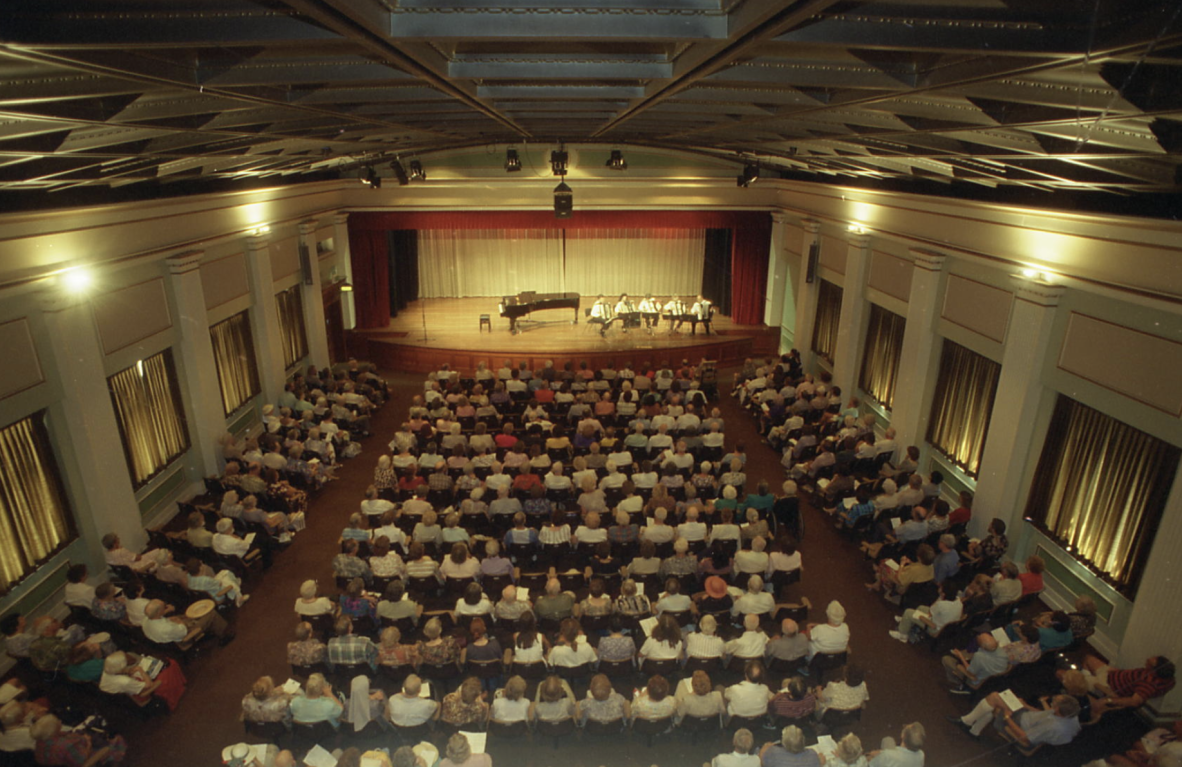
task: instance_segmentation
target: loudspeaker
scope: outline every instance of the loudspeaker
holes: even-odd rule
[[[301,241],[298,245],[299,258],[303,285],[314,285],[313,264],[309,248]]]
[[[572,217],[573,213],[573,192],[569,186],[563,182],[558,185],[554,190],[554,214],[556,218],[563,219]]]
[[[820,246],[820,242],[813,242],[809,248],[806,272],[806,283],[810,284],[815,281],[818,262],[819,260]]]

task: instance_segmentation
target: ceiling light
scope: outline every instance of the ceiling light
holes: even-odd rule
[[[420,161],[414,160],[409,163],[409,179],[413,181],[425,181],[427,177],[422,165]]]
[[[409,183],[409,179],[405,170],[399,161],[396,159],[391,163],[391,167],[398,181],[399,185],[404,186]]]
[[[83,267],[78,267],[64,272],[60,277],[62,286],[68,291],[72,293],[80,293],[86,291],[91,285],[93,281],[92,273],[87,269]]]
[[[521,170],[522,166],[517,150],[511,148],[506,150],[506,157],[504,167],[506,172],[517,172]]]
[[[747,163],[744,168],[743,173],[736,177],[737,186],[745,188],[760,178],[760,168],[758,163]]]
[[[553,175],[564,176],[567,174],[568,166],[568,152],[563,148],[551,152],[550,161],[552,168]]]
[[[340,292],[351,292],[354,290],[354,286],[351,283],[345,282],[340,285]]]
[[[612,150],[609,158],[605,165],[607,167],[613,170],[622,171],[626,170],[628,166],[627,162],[624,158],[620,150]]]
[[[573,191],[563,180],[554,190],[554,212],[555,218],[562,219],[571,218],[573,214]]]

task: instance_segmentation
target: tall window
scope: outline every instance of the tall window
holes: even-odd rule
[[[864,391],[888,409],[892,408],[906,323],[904,318],[871,302],[869,321],[864,350],[859,385]]]
[[[5,468],[0,473],[0,593],[4,593],[74,539],[75,534],[66,499],[58,480],[59,476],[43,421],[43,412],[23,419],[0,430],[0,464]]]
[[[1129,596],[1134,596],[1175,475],[1182,450],[1135,429],[1067,397],[1059,395],[1026,507],[1026,516],[1101,577]]]
[[[282,345],[284,354],[285,368],[289,368],[309,353],[304,323],[301,290],[301,286],[297,285],[276,295]]]
[[[177,384],[171,350],[166,350],[111,376],[108,381],[133,483],[137,489],[145,484],[187,450],[190,444]]]
[[[1000,365],[945,338],[938,377],[930,415],[927,441],[971,477],[977,477],[985,439],[988,429],[1000,371]]]
[[[823,279],[820,280],[817,310],[812,341],[812,350],[825,359],[832,362],[836,346],[843,294],[842,288]]]
[[[211,327],[210,332],[225,414],[228,416],[261,391],[248,315],[245,310]]]

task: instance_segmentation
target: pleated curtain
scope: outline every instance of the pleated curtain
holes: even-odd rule
[[[418,264],[419,298],[427,298],[514,295],[523,291],[543,293],[565,292],[562,263],[562,230],[530,229],[490,230],[468,229],[436,229],[418,231]]]
[[[927,441],[967,474],[974,478],[979,474],[981,457],[994,403],[1001,365],[945,338],[943,346],[939,371],[930,414]]]
[[[281,344],[283,350],[285,369],[290,368],[308,354],[308,344],[305,330],[301,291],[300,286],[296,286],[276,294],[277,309],[280,328]]]
[[[248,312],[243,311],[211,327],[210,332],[225,414],[228,416],[260,392],[260,386],[249,321]]]
[[[812,341],[812,350],[831,363],[835,352],[838,333],[843,295],[843,288],[825,280],[820,280],[816,313]]]
[[[65,498],[58,481],[58,473],[43,425],[41,413],[23,419],[0,430],[0,464],[5,468],[0,474],[0,593],[4,593],[71,540],[74,534]]]
[[[166,350],[111,376],[108,380],[117,419],[134,485],[139,488],[189,448],[189,437],[177,388],[171,350]]]
[[[581,229],[567,231],[565,272],[568,289],[586,296],[603,295],[617,297],[623,293],[642,297],[647,294],[663,297],[674,295],[693,298],[701,291],[706,234],[704,229],[637,229],[617,230]]]
[[[1134,595],[1179,464],[1180,449],[1060,394],[1052,418],[1027,503],[1026,516],[1101,577],[1130,596]]]
[[[906,322],[904,318],[875,304],[871,303],[859,382],[859,387],[889,410],[893,408],[893,401]]]

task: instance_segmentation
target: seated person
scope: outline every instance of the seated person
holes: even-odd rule
[[[223,644],[228,643],[233,637],[225,620],[215,610],[211,610],[201,617],[196,619],[181,615],[168,615],[172,607],[159,600],[151,600],[145,610],[145,619],[141,628],[148,640],[160,644],[176,643],[183,645],[190,643],[208,632],[222,639]]]
[[[780,632],[767,643],[766,654],[768,661],[778,660],[790,664],[800,661],[809,654],[809,637],[800,632],[798,625],[795,620],[789,618],[781,621]]]
[[[348,616],[340,616],[334,626],[335,635],[328,643],[327,661],[330,668],[338,665],[355,666],[367,663],[371,670],[376,670],[377,664],[377,648],[367,636],[358,636],[353,634],[353,622]]]
[[[88,569],[85,564],[73,564],[67,570],[67,581],[64,600],[67,605],[85,608],[89,610],[95,599],[95,587],[87,583]]]
[[[870,698],[861,667],[854,664],[848,664],[844,667],[842,680],[830,682],[825,688],[817,688],[817,708],[816,716],[819,722],[830,708],[839,711],[850,711],[862,707]]]
[[[1079,703],[1069,695],[1057,695],[1048,702],[1044,697],[1042,708],[1036,708],[1023,701],[1023,708],[1012,713],[998,693],[991,693],[976,705],[974,709],[959,720],[976,737],[991,723],[1026,748],[1042,744],[1057,746],[1069,743],[1082,729],[1078,719]]]
[[[113,533],[109,533],[102,538],[102,544],[105,550],[104,557],[108,565],[127,567],[138,573],[151,572],[157,567],[161,553],[157,550],[153,550],[141,555],[135,553],[123,547],[119,536]]]
[[[339,721],[344,709],[343,703],[334,693],[330,684],[322,673],[314,673],[309,676],[302,693],[292,697],[290,704],[290,711],[293,722],[304,724],[312,724],[327,721],[335,728],[339,726]]]
[[[999,646],[995,637],[989,633],[980,633],[976,639],[978,649],[974,652],[968,653],[955,649],[950,654],[943,657],[942,662],[948,680],[953,686],[951,691],[957,694],[969,694],[966,684],[978,687],[987,679],[1007,672],[1011,665],[1009,655]]]
[[[725,654],[737,661],[747,661],[755,659],[763,660],[768,642],[768,636],[760,629],[760,615],[753,613],[747,613],[744,618],[744,632],[738,637],[727,642],[725,648]]]
[[[377,616],[383,620],[392,621],[397,621],[409,618],[416,625],[424,610],[423,606],[415,601],[406,594],[405,587],[401,580],[393,580],[387,586],[382,600],[377,603]]]
[[[241,607],[250,597],[241,592],[241,580],[229,570],[223,570],[214,574],[208,566],[203,566],[200,560],[194,557],[189,559],[185,568],[187,574],[186,585],[189,590],[206,594],[216,602],[220,604],[227,598],[233,600],[236,606]]]
[[[621,726],[631,719],[631,707],[628,701],[614,689],[610,680],[605,674],[597,674],[591,679],[586,698],[578,702],[576,709],[576,716],[580,724],[585,725],[589,720],[602,725],[610,725],[618,722]]]
[[[781,719],[804,719],[814,714],[816,707],[816,691],[808,687],[804,678],[800,676],[795,676],[783,680],[781,690],[775,694],[769,706],[769,710],[772,716]]]
[[[1175,681],[1175,666],[1169,659],[1163,656],[1151,656],[1143,667],[1131,669],[1114,669],[1096,656],[1087,656],[1084,662],[1084,675],[1091,692],[1106,695],[1102,702],[1106,708],[1138,708],[1150,700],[1165,694],[1174,688]]]
[[[305,580],[300,587],[300,596],[295,603],[295,611],[298,616],[311,616],[335,613],[337,608],[329,598],[318,595],[318,583],[314,580]]]
[[[475,677],[468,677],[462,682],[457,690],[444,696],[440,708],[440,721],[455,728],[462,729],[483,727],[488,717],[489,706],[483,699],[484,695],[480,680]]]
[[[760,758],[763,765],[790,765],[802,767],[819,767],[823,764],[822,758],[817,752],[807,749],[805,737],[801,728],[795,725],[788,725],[782,729],[780,743],[767,743],[760,749]]]
[[[752,753],[754,746],[754,736],[748,728],[740,728],[735,731],[732,741],[733,752],[726,754],[719,754],[709,763],[709,767],[759,767],[761,763],[761,758],[758,754]]]
[[[282,688],[277,688],[271,676],[263,676],[256,680],[251,689],[242,699],[242,718],[243,722],[266,723],[282,723],[286,725],[290,720],[291,713],[289,709],[290,697]]]
[[[739,717],[743,719],[752,719],[765,716],[773,695],[765,683],[765,671],[762,661],[752,660],[745,665],[743,681],[726,688],[724,695],[727,705],[727,712],[730,717]]]
[[[327,648],[325,644],[315,637],[313,626],[305,621],[299,623],[295,630],[295,641],[287,643],[287,662],[293,666],[309,667],[327,661]]]
[[[422,693],[422,681],[418,675],[410,674],[405,679],[400,692],[390,696],[387,702],[387,715],[391,723],[397,727],[417,727],[438,718],[439,714],[439,703]]]

